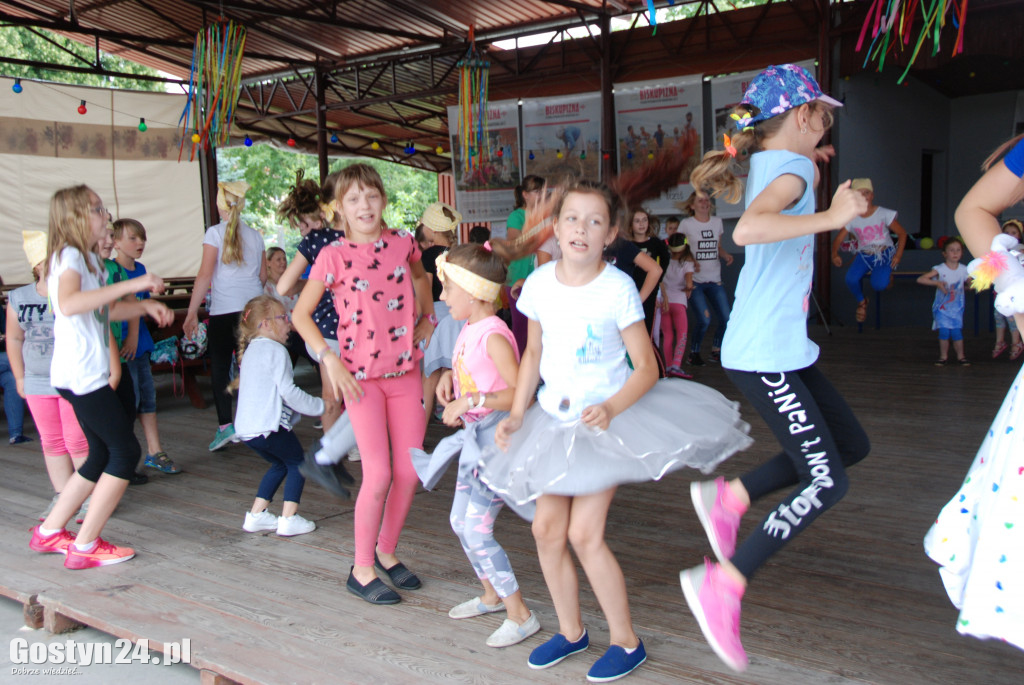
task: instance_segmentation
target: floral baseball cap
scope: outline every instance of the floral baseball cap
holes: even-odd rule
[[[766,120],[801,105],[818,100],[834,107],[843,107],[842,103],[824,94],[813,76],[803,67],[793,64],[771,65],[753,79],[744,94],[741,105],[751,105],[759,109],[758,113],[749,117],[734,118],[737,130],[743,130],[758,122]]]

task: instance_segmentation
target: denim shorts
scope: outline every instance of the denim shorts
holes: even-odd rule
[[[126,362],[130,373],[136,400],[137,412],[141,414],[156,413],[155,387],[150,365],[150,353],[146,352],[138,357]]]

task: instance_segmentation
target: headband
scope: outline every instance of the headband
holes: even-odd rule
[[[668,246],[669,251],[673,253],[678,253],[682,251],[686,248],[688,243],[684,242],[683,244],[676,246]]]
[[[458,265],[449,263],[447,259],[448,251],[436,258],[436,266],[438,277],[443,283],[449,278],[473,297],[486,302],[493,302],[497,299],[502,285],[484,278]]]

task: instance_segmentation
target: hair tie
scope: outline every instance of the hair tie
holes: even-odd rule
[[[252,310],[251,309],[247,309],[243,314],[242,321],[246,322],[249,315]]]
[[[737,150],[731,143],[731,139],[727,132],[724,136],[724,142],[725,150],[729,153],[732,158],[736,158],[737,154]]]
[[[483,243],[482,247],[490,254],[493,250],[490,240],[488,240]]]

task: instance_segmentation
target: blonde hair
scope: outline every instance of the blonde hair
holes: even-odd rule
[[[255,338],[259,337],[261,324],[265,321],[286,312],[285,305],[271,295],[260,295],[248,301],[243,309],[238,327],[237,350],[237,360],[240,367],[243,356],[248,346]],[[239,381],[237,377],[229,384],[228,389],[234,392],[238,387]]]
[[[1024,137],[1024,132],[1010,139],[1002,144],[987,157],[982,166],[982,170],[986,171],[998,161]]]
[[[130,229],[136,236],[140,237],[143,241],[147,241],[146,231],[143,225],[137,220],[129,218],[122,218],[113,222],[112,226],[114,239],[120,239],[126,229]]]
[[[59,255],[66,246],[77,249],[85,259],[88,268],[94,272],[97,277],[104,281],[101,268],[86,257],[91,252],[96,254],[95,245],[92,240],[90,195],[96,194],[87,186],[83,184],[57,190],[51,198],[49,214],[49,226],[47,244],[47,252],[43,275],[44,279],[48,275],[54,255]]]
[[[244,205],[244,196],[240,196],[224,189],[224,195],[229,207],[221,256],[221,260],[223,264],[241,263],[244,259],[241,232],[239,227],[241,212]],[[232,204],[229,198],[237,200]]]
[[[709,193],[712,197],[723,197],[728,203],[736,203],[742,198],[743,184],[735,175],[733,170],[734,156],[729,150],[709,150],[703,157],[702,162],[690,173],[690,182],[696,191]],[[731,134],[731,146],[738,153],[750,155],[761,149],[764,140],[772,137],[780,131],[786,119],[805,105],[800,105],[780,114],[758,122],[744,130]],[[822,110],[822,122],[825,131],[831,127],[833,120],[830,106],[816,100],[806,104],[812,112]],[[733,114],[742,115],[758,116],[760,109],[752,105],[740,104],[733,109]]]

